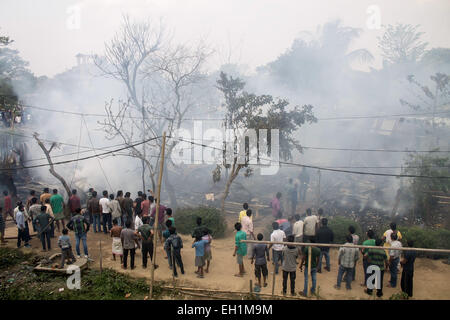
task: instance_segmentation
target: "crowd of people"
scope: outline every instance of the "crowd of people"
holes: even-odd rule
[[[182,238],[177,234],[172,209],[161,204],[157,213],[155,196],[150,189],[148,195],[140,191],[133,201],[130,192],[119,190],[115,195],[105,190],[100,198],[97,191],[91,188],[87,195],[87,202],[83,204],[76,190],[72,190],[70,197],[66,203],[56,189],[45,188],[39,197],[33,189],[25,202],[19,201],[14,209],[8,191],[4,192],[3,206],[0,211],[1,240],[4,244],[4,227],[7,216],[11,216],[16,224],[18,232],[17,247],[30,247],[29,222],[40,240],[43,252],[52,249],[52,239],[58,234],[57,246],[61,249],[61,259],[60,268],[64,267],[66,261],[71,264],[81,257],[80,245],[83,244],[83,251],[85,258],[90,259],[88,251],[87,236],[89,232],[102,233],[111,236],[111,252],[114,260],[120,259],[122,269],[134,269],[136,250],[141,250],[142,268],[147,268],[148,258],[153,262],[154,242],[154,226],[157,217],[157,234],[165,252],[169,267],[172,271],[174,276],[178,276],[177,266],[183,275],[185,271],[181,251],[183,244]],[[257,282],[256,291],[267,286],[268,274],[268,264],[271,260],[277,275],[281,266],[283,285],[282,294],[287,294],[287,281],[289,277],[291,294],[295,295],[295,284],[297,265],[304,274],[304,289],[299,293],[304,296],[308,296],[308,281],[311,277],[310,294],[316,294],[316,274],[322,272],[323,261],[325,257],[324,271],[331,272],[330,255],[330,247],[322,246],[311,246],[310,252],[307,246],[298,246],[294,243],[314,243],[329,244],[334,243],[334,235],[321,208],[317,210],[317,214],[312,214],[312,209],[307,209],[303,217],[299,214],[290,214],[287,219],[283,218],[283,207],[279,191],[271,202],[273,219],[270,243],[246,243],[241,240],[265,240],[262,233],[254,234],[252,211],[247,203],[243,203],[243,208],[234,227],[236,231],[234,253],[239,269],[235,276],[242,277],[246,274],[244,263],[244,256],[252,262]],[[383,296],[383,279],[385,272],[391,273],[388,286],[396,288],[399,266],[403,267],[401,279],[401,289],[411,297],[413,293],[413,282],[415,251],[400,251],[402,235],[393,222],[389,229],[379,239],[373,230],[367,230],[367,239],[361,244],[367,246],[384,246],[388,249],[359,249],[351,246],[359,244],[360,239],[353,226],[349,226],[346,241],[338,250],[337,280],[334,287],[339,291],[343,280],[347,290],[352,290],[352,283],[355,279],[357,261],[362,258],[365,293],[372,295],[373,287],[367,287],[368,273],[374,266],[380,269],[381,286],[375,289],[378,297]],[[210,271],[212,232],[204,225],[200,216],[196,221],[197,226],[192,233],[193,242],[191,247],[195,249],[195,264],[197,277],[202,278]],[[73,232],[75,239],[76,258],[73,254],[69,231]],[[294,245],[284,245],[276,242],[290,242]],[[413,242],[409,239],[408,246],[413,247]],[[64,212],[70,212],[70,216]]]
[[[141,250],[142,262],[142,267],[147,269],[148,257],[153,261],[154,245],[154,226],[157,216],[157,234],[165,252],[169,267],[173,271],[174,277],[178,276],[177,266],[183,275],[185,272],[181,252],[183,241],[176,231],[175,220],[172,214],[172,209],[161,204],[157,213],[157,200],[151,189],[148,195],[139,190],[137,198],[131,200],[131,193],[120,190],[115,195],[104,190],[101,199],[92,187],[87,194],[87,202],[83,204],[75,189],[66,203],[56,188],[50,193],[49,188],[45,188],[39,196],[32,189],[25,203],[18,201],[14,209],[12,205],[12,200],[7,191],[4,191],[3,206],[0,210],[0,231],[2,244],[7,242],[4,238],[6,218],[10,215],[18,229],[17,247],[30,247],[30,224],[41,243],[43,252],[50,251],[52,247],[52,239],[58,235],[57,244],[61,251],[61,259],[60,268],[64,268],[65,263],[71,264],[81,257],[80,246],[82,242],[84,257],[92,261],[89,256],[87,238],[89,232],[106,234],[112,238],[111,249],[113,260],[119,259],[123,269],[135,269],[135,260],[136,250]],[[202,220],[198,217],[197,225],[192,235],[193,241],[192,246],[195,250],[195,264],[198,268],[196,272],[199,278],[203,278],[205,273],[209,272],[211,257],[211,231],[202,224]],[[73,232],[75,239],[76,258],[73,252],[69,231]],[[70,212],[70,216],[64,213]]]
[[[324,212],[320,207],[315,215],[309,207],[304,214],[304,218],[299,214],[290,215],[286,220],[282,214],[281,195],[279,191],[271,202],[273,218],[272,231],[270,238],[270,244],[262,243],[245,243],[241,240],[253,240],[264,241],[264,235],[260,233],[255,236],[252,219],[252,211],[247,203],[243,203],[243,208],[234,227],[236,231],[234,256],[236,256],[239,272],[234,276],[241,277],[246,273],[244,266],[244,257],[247,256],[254,268],[257,285],[254,291],[261,291],[261,285],[267,286],[268,269],[267,264],[270,260],[270,251],[275,274],[278,274],[281,265],[283,284],[282,294],[287,295],[287,281],[289,277],[291,294],[296,296],[295,289],[296,270],[298,264],[300,272],[304,272],[304,288],[299,295],[308,296],[308,281],[311,276],[310,294],[315,294],[316,288],[316,274],[322,272],[322,264],[325,257],[325,270],[331,273],[330,254],[330,247],[322,246],[300,246],[293,243],[328,244],[334,243],[334,233],[328,226],[328,219],[324,217]],[[345,241],[338,251],[337,279],[334,288],[339,291],[343,280],[347,290],[352,290],[352,283],[355,279],[357,261],[362,258],[364,281],[361,285],[368,295],[372,295],[374,287],[368,285],[368,281],[374,269],[380,270],[379,277],[380,285],[375,287],[377,297],[383,297],[383,279],[386,272],[390,274],[388,286],[393,288],[397,287],[399,268],[403,268],[400,282],[401,290],[411,298],[413,294],[413,286],[414,264],[417,253],[413,250],[408,251],[394,250],[402,247],[402,234],[397,228],[395,223],[391,223],[390,229],[385,232],[382,237],[378,238],[374,230],[367,230],[367,239],[361,245],[368,246],[383,246],[387,249],[373,248],[374,249],[352,247],[359,244],[361,238],[357,234],[354,226],[349,226]],[[407,243],[409,248],[414,246],[413,240],[409,239]],[[284,245],[276,242],[292,242],[294,245]],[[312,247],[310,252],[307,247]]]

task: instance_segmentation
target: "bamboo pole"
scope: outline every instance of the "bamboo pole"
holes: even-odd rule
[[[157,193],[157,199],[155,215],[154,228],[154,238],[153,255],[151,271],[151,283],[150,288],[149,299],[152,299],[154,280],[154,274],[156,258],[156,254],[158,226],[158,222],[160,202],[160,197],[162,177],[164,164],[165,150],[166,137],[166,133],[164,131],[163,136],[162,147],[160,165],[158,180]]]
[[[313,247],[309,246],[308,249],[308,268],[304,271],[310,274],[307,274],[308,278],[309,282],[308,280],[307,291],[306,296],[309,297],[310,293],[310,288],[312,280],[312,278],[310,270],[312,269],[311,266],[311,248]]]
[[[273,259],[273,273],[272,288],[272,298],[274,295],[275,281],[276,277],[275,268],[275,262]]]
[[[289,245],[290,246],[323,247],[339,248],[344,246],[344,244],[333,244],[311,243],[287,242],[273,242],[269,241],[249,240],[241,240],[241,242],[246,243],[257,243]],[[450,253],[450,249],[435,249],[404,247],[392,249],[388,250],[409,251],[425,252],[446,253]],[[380,246],[375,246],[353,245],[345,245],[345,247],[355,248],[370,249],[381,249],[386,250],[386,247]]]
[[[252,279],[250,279],[249,282],[249,292],[251,296],[253,294],[253,290]]]
[[[100,273],[102,273],[102,242],[100,239],[100,245],[99,243],[100,251]]]

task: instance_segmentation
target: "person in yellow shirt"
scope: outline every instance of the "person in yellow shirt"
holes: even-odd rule
[[[391,240],[392,242],[391,235],[394,233],[398,234],[397,235],[397,240],[399,240],[399,242],[402,238],[402,234],[396,228],[396,223],[392,222],[390,225],[390,229],[386,231],[383,235],[383,236],[382,240],[385,241],[383,246],[387,248],[391,247]],[[389,250],[386,250],[386,253],[389,257]]]
[[[247,212],[248,208],[249,208],[248,203],[244,203],[243,205],[243,209],[244,210],[240,211],[239,216],[239,223],[242,223],[242,218],[246,216],[247,216]],[[251,219],[252,221],[252,217],[250,217]]]

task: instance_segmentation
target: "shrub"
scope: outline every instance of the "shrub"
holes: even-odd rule
[[[182,234],[191,234],[197,225],[196,222],[197,217],[202,217],[202,224],[210,229],[213,237],[218,238],[224,237],[226,229],[226,225],[224,217],[218,209],[212,207],[200,206],[202,207],[192,208],[189,207],[185,208],[177,209],[175,217],[175,223],[177,231]]]
[[[413,227],[399,227],[401,233],[403,237],[402,240],[403,245],[406,246],[407,241],[410,239],[414,240],[414,247],[421,248],[450,249],[450,230],[441,229],[439,230],[434,230],[415,226]],[[420,255],[432,258],[440,258],[447,257],[447,254],[429,253],[425,254],[420,254]]]
[[[345,243],[346,241],[346,237],[349,233],[348,229],[351,225],[355,227],[356,233],[360,238],[360,243],[364,236],[362,232],[361,226],[356,222],[352,220],[341,217],[337,217],[330,218],[328,222],[328,227],[333,231],[334,235],[334,243]]]
[[[28,253],[27,254],[17,249],[15,249],[4,247],[5,248],[0,248],[0,269],[2,269],[10,267],[18,264],[22,262],[27,260],[31,255]]]

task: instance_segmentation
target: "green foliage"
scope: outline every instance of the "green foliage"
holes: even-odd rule
[[[26,254],[19,250],[5,247],[1,248],[0,249],[0,269],[8,268],[27,260],[30,256],[30,254]]]
[[[219,210],[211,207],[202,206],[195,208],[181,208],[176,211],[176,227],[178,232],[182,234],[191,234],[197,225],[196,226],[196,221],[197,217],[202,217],[202,224],[209,228],[212,232],[212,236],[215,238],[219,238],[224,237],[226,229],[226,224],[223,216]]]
[[[401,293],[396,293],[392,295],[389,299],[390,300],[408,300],[408,294],[404,292],[399,292]]]
[[[334,217],[331,219],[329,219],[328,223],[328,227],[333,231],[334,235],[334,243],[345,243],[346,241],[346,237],[349,233],[348,229],[350,226],[354,226],[356,231],[356,233],[360,238],[361,239],[363,238],[362,229],[360,225],[356,222],[352,220],[341,217]]]
[[[89,270],[82,273],[80,290],[70,290],[66,288],[66,277],[58,277],[48,274],[41,274],[36,276],[32,273],[27,274],[25,278],[21,280],[19,279],[13,284],[4,283],[0,284],[0,300],[103,300],[123,300],[127,294],[131,294],[129,299],[143,299],[149,292],[149,286],[144,279],[135,279],[127,275],[122,274],[110,269],[104,269],[102,273],[98,270]],[[156,299],[162,294],[162,289],[160,285],[154,284],[153,292]],[[59,292],[58,288],[64,288],[64,291]]]
[[[422,228],[414,226],[415,227],[399,227],[399,229],[402,234],[402,242],[405,246],[408,240],[414,240],[414,247],[421,248],[450,249],[450,230],[441,229],[437,230],[433,230],[428,228]],[[443,258],[449,256],[447,255],[432,253],[427,253],[425,254],[420,254],[420,255],[432,258]]]
[[[444,157],[425,155],[415,154],[409,156],[409,158],[406,162],[406,168],[402,171],[406,174],[436,177],[431,179],[413,178],[409,180],[408,190],[412,195],[415,200],[414,204],[416,211],[422,213],[422,217],[429,226],[433,223],[433,212],[438,206],[437,198],[432,197],[431,191],[440,191],[446,193],[450,191],[450,179],[440,179],[437,177],[450,176],[450,157]]]

